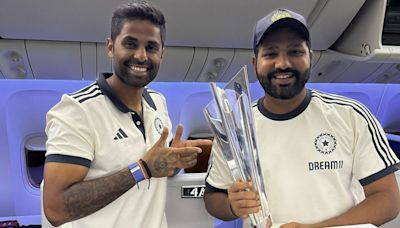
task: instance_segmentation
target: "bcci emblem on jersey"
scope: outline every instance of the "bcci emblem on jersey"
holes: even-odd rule
[[[315,140],[314,143],[315,147],[317,150],[319,152],[323,154],[329,154],[333,152],[336,148],[336,139],[332,134],[326,133],[321,133],[323,134],[318,135]]]
[[[156,117],[158,118],[155,118],[154,122],[154,126],[158,133],[161,135],[163,131],[163,127],[164,127],[162,122],[160,118]]]

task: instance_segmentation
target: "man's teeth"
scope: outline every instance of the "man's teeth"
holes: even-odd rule
[[[131,66],[130,68],[134,71],[142,72],[146,72],[148,70],[146,69],[148,68],[144,67]]]
[[[278,79],[284,79],[292,77],[292,75],[290,74],[286,74],[282,75],[275,75],[274,77]]]

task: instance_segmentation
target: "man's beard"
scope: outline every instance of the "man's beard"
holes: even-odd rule
[[[257,73],[257,77],[266,94],[267,94],[274,98],[287,100],[292,98],[299,94],[302,91],[310,76],[310,67],[305,72],[301,73],[299,71],[292,69],[287,69],[283,70],[279,69],[275,69],[270,72],[266,75],[262,75]],[[278,73],[292,73],[296,80],[294,84],[286,85],[277,85],[272,83],[273,76]]]
[[[129,67],[125,64],[122,65],[117,65],[117,67],[114,66],[114,69],[115,73],[120,80],[127,85],[138,88],[144,87],[154,80],[158,72],[158,68],[156,68],[153,64],[150,70],[148,71],[146,76],[136,76],[130,71]]]

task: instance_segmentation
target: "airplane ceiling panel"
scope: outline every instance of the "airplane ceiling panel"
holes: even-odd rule
[[[219,82],[230,65],[234,55],[234,49],[228,49],[210,48],[208,52],[208,55],[202,71],[199,76],[196,80],[198,82]]]
[[[316,65],[317,65],[319,60],[321,56],[321,51],[314,50],[312,53],[311,64],[311,68],[312,68]]]
[[[334,81],[336,77],[340,76],[352,63],[352,61],[344,59],[340,59],[334,53],[327,51],[321,53],[321,56],[316,64],[313,66],[309,82],[332,82]]]
[[[375,82],[380,83],[399,83],[400,81],[400,63],[393,63],[380,77],[375,80]]]
[[[370,76],[363,81],[365,83],[378,83],[384,81],[381,79],[383,76],[385,71],[386,71],[394,64],[390,63],[382,63],[373,73],[369,75]]]
[[[32,72],[30,66],[29,60],[25,50],[25,40],[6,40],[2,39],[4,40],[0,40],[0,75],[5,78],[12,79],[18,79],[33,78]]]
[[[333,82],[344,82],[342,83],[349,82],[362,82],[364,81],[383,64],[381,63],[368,63],[356,61],[354,61],[341,75],[336,78]]]
[[[357,16],[351,23],[342,35],[332,47],[332,49],[342,53],[351,55],[356,56],[367,56],[374,52],[375,49],[379,49],[382,47],[381,43],[382,31],[383,27],[385,10],[386,6],[386,0],[374,0],[372,1],[366,1],[362,8],[359,11]],[[354,1],[347,1],[345,4],[347,9],[347,4]],[[342,14],[339,15],[342,17]]]
[[[396,72],[396,76],[394,77],[393,78],[389,83],[395,83],[400,84],[400,64],[396,64],[395,67],[396,71],[394,72]]]
[[[85,42],[81,43],[81,48],[82,68],[82,75],[83,79],[88,80],[95,80],[97,76],[97,70],[96,72],[97,67],[96,60],[96,53],[97,55],[96,48],[96,43],[88,43]]]
[[[184,81],[185,77],[193,60],[194,52],[194,48],[190,47],[173,47],[167,46],[169,47],[165,47],[165,52],[164,52],[158,75],[155,79],[155,81],[161,81],[165,82],[172,81]]]
[[[34,77],[38,79],[56,79],[81,80],[82,78],[81,57],[80,42],[57,42],[39,41],[35,41],[27,40],[26,43],[26,48]]]
[[[394,62],[400,62],[400,46],[385,46],[389,48],[390,54],[390,60]]]
[[[81,0],[58,1],[48,0],[27,1],[21,0],[2,0],[0,10],[0,36],[6,38],[45,40],[72,41],[78,41],[105,42],[109,30],[112,7],[122,1],[115,1],[103,0],[99,1]]]
[[[201,72],[202,68],[203,68],[208,55],[208,48],[195,47],[194,49],[194,53],[193,60],[188,71],[186,76],[184,80],[185,81],[191,82],[196,81],[196,80]]]
[[[365,1],[365,0],[337,0],[333,1],[326,1],[326,4],[320,12],[315,20],[309,24],[310,28],[311,36],[312,48],[316,50],[326,49],[330,47],[340,36],[355,16]]]
[[[166,46],[175,46],[233,48],[251,48],[253,26],[256,21],[272,10],[279,7],[287,8],[297,11],[305,16],[310,24],[313,43],[313,48],[317,50],[328,49],[341,34],[362,5],[365,0],[337,0],[333,1],[323,0],[288,0],[272,1],[249,0],[243,1],[221,0],[217,1],[213,0],[152,0],[164,11],[167,21],[167,33]],[[123,2],[122,0],[99,0],[94,2],[90,0],[73,0],[65,1],[43,0],[28,1],[22,0],[2,0],[0,10],[0,36],[4,38],[43,40],[92,42],[104,42],[110,31],[110,20],[112,11],[118,3]],[[340,10],[340,16],[336,13]],[[322,27],[324,32],[319,31]]]
[[[254,55],[253,51],[248,49],[234,49],[234,57],[229,67],[224,74],[221,80],[219,81],[226,82],[227,82],[231,80],[238,72],[244,65],[246,65],[249,78],[249,82],[253,82],[257,81],[257,79],[254,68],[252,63],[252,59]]]

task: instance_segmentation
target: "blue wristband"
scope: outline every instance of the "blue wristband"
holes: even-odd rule
[[[136,183],[138,183],[143,180],[145,179],[145,177],[141,169],[141,168],[137,162],[135,162],[128,166],[129,169]]]

